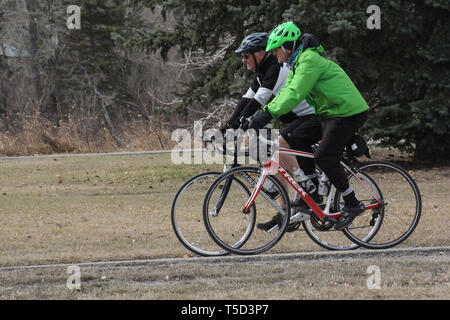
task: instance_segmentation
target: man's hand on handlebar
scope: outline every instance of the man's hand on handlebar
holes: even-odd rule
[[[272,116],[268,110],[267,110],[264,112],[260,113],[257,115],[251,118],[248,128],[259,129],[263,128],[265,126],[272,120]]]
[[[247,118],[243,117],[241,117],[240,122],[240,128],[245,131],[247,131],[249,127],[249,125],[251,122],[251,117]]]
[[[233,130],[242,129],[244,132],[251,128],[256,129],[260,129],[264,127],[268,123],[272,120],[272,117],[268,111],[255,115],[247,118],[242,116],[238,121],[233,121],[232,123],[228,122],[223,126],[219,128],[220,132],[224,135],[228,129],[235,129]]]

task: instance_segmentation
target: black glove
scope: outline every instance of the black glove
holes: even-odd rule
[[[262,107],[264,106],[254,99],[252,99],[245,107],[241,113],[241,116],[243,116],[247,118],[253,115]]]
[[[235,119],[230,119],[227,123],[229,124],[230,128],[235,129],[235,130],[239,128],[240,124],[241,124],[239,119],[237,118]]]
[[[240,122],[240,128],[244,131],[248,130],[250,124],[251,118],[241,117]]]
[[[249,128],[260,129],[262,128],[272,120],[272,117],[269,111],[267,110],[264,112],[259,114],[252,119],[250,123]]]

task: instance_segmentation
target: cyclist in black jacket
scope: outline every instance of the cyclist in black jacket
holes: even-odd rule
[[[252,34],[244,38],[240,46],[235,52],[242,55],[242,62],[247,64],[247,70],[254,72],[254,79],[249,89],[241,99],[237,105],[232,115],[220,130],[223,132],[228,129],[237,129],[241,124],[240,120],[242,117],[247,118],[257,113],[262,107],[270,102],[279,92],[284,86],[287,80],[289,73],[289,67],[285,64],[280,64],[276,56],[269,52],[265,51],[269,34],[263,32]],[[310,145],[313,144],[311,136],[318,140],[322,135],[320,122],[313,109],[304,99],[290,112],[280,117],[280,121],[287,125],[280,131],[280,147],[300,149],[304,151],[310,151]],[[315,172],[315,163],[313,159],[297,157],[298,163],[305,175],[312,181],[316,188],[310,195],[317,203],[321,203],[323,198],[317,192],[319,182]],[[264,230],[269,230],[276,222],[276,218],[267,223],[258,225],[257,227]],[[302,198],[292,206],[301,207],[306,205]],[[280,155],[280,163],[283,163],[283,156],[288,157],[291,156]],[[301,141],[304,143],[300,147],[295,141]],[[313,40],[319,42],[318,38]]]
[[[236,129],[239,127],[241,117],[247,118],[253,115],[271,100],[282,88],[286,82],[289,70],[286,66],[279,63],[277,57],[265,51],[268,37],[268,34],[264,32],[254,33],[244,38],[240,46],[235,52],[242,55],[242,60],[247,66],[248,70],[254,72],[254,78],[250,87],[238,103],[232,115],[220,129],[223,133],[228,128]],[[295,120],[299,117],[315,113],[313,109],[304,99],[295,109],[279,118],[284,123],[289,123]]]

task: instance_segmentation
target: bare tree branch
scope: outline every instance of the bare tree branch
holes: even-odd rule
[[[122,147],[124,144],[120,138],[115,134],[114,128],[107,109],[107,105],[106,100],[112,100],[112,97],[108,97],[100,93],[97,88],[94,87],[94,91],[96,95],[100,98],[101,105],[106,126],[111,135],[115,142],[118,147]]]

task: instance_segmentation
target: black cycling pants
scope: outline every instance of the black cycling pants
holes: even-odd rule
[[[364,123],[368,116],[368,112],[366,111],[359,114],[347,117],[326,119],[322,118],[320,119],[322,128],[322,139],[318,147],[315,152],[315,160],[319,166],[325,173],[327,175],[331,182],[339,191],[344,192],[350,187],[344,169],[340,164],[340,161],[345,147],[349,142],[353,135]]]
[[[284,127],[280,133],[291,148],[302,151],[313,153],[311,146],[319,141],[322,136],[322,129],[320,119],[317,115],[307,115],[298,118]],[[315,173],[315,163],[314,159],[302,157],[296,157],[300,167],[307,176]]]

